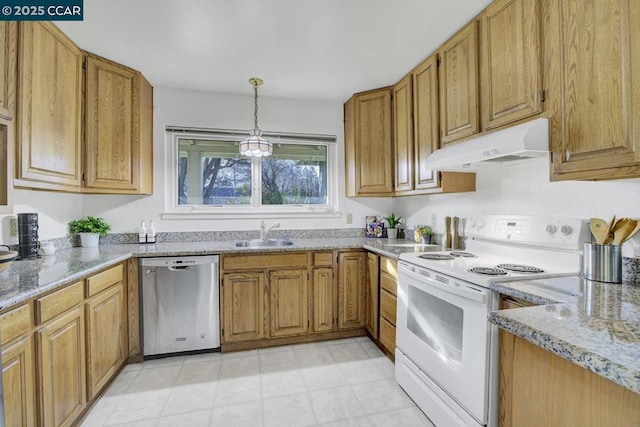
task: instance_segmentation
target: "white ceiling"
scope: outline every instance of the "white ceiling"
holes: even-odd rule
[[[83,49],[104,56],[142,71],[154,86],[193,89],[225,93],[250,95],[253,91],[247,80],[254,75],[266,81],[259,92],[261,96],[344,101],[353,93],[392,84],[398,80],[490,2],[484,0],[84,0],[84,21],[55,23]]]

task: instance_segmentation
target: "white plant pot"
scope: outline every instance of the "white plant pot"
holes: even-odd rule
[[[84,247],[97,247],[99,243],[99,234],[95,233],[79,233],[81,241],[81,246]]]
[[[396,239],[398,234],[398,229],[396,228],[387,228],[387,234],[389,239]]]

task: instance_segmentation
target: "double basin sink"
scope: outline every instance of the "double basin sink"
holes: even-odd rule
[[[293,241],[285,239],[253,239],[251,240],[243,240],[234,242],[233,246],[241,248],[248,248],[271,247],[284,247],[293,245]]]

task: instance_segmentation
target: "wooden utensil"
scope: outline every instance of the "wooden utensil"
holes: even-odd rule
[[[611,244],[614,238],[614,230],[616,222],[616,216],[614,215],[610,222],[608,226],[607,236],[603,242],[603,244]]]
[[[591,218],[589,222],[590,222],[590,229],[598,244],[603,244],[607,238],[609,234],[609,226],[605,220],[598,218]]]
[[[636,226],[627,236],[622,242],[623,243],[631,238],[639,231],[640,231],[640,221],[638,221]]]
[[[622,244],[634,230],[639,222],[631,219],[621,219],[621,225],[615,227],[614,233],[615,235],[612,244],[614,245],[618,245]]]

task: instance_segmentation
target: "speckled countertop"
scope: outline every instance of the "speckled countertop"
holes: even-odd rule
[[[636,284],[637,275],[627,275],[623,284],[611,284],[587,281],[579,277],[554,278],[494,284],[490,287],[496,291],[542,305],[491,312],[488,320],[511,333],[635,392],[640,394],[640,285]]]
[[[166,242],[149,245],[127,244],[115,244],[101,245],[96,248],[75,248],[59,250],[53,255],[31,260],[14,261],[9,268],[0,274],[0,310],[75,281],[132,257],[179,256],[234,253],[266,253],[320,250],[355,249],[364,248],[388,257],[397,258],[400,253],[418,250],[424,251],[421,246],[402,239],[369,239],[361,237],[349,237],[345,238],[323,238],[293,239],[294,244],[290,246],[265,248],[236,248],[233,241],[210,241]]]

